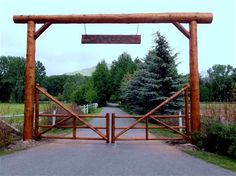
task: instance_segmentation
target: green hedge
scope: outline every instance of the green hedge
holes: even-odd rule
[[[205,119],[202,123],[202,127],[200,132],[196,132],[192,134],[192,139],[195,144],[200,148],[205,150],[211,152],[228,156],[232,158],[236,158],[236,124],[224,124],[218,121],[214,121],[207,119]]]

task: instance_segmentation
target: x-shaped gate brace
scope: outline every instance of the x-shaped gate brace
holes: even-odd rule
[[[112,116],[111,137],[111,142],[113,143],[117,140],[179,140],[183,139],[189,141],[189,115],[188,110],[189,112],[188,105],[188,85],[185,85],[182,89],[166,100],[149,112],[143,116],[116,116],[113,112]],[[107,113],[105,116],[76,114],[73,110],[65,106],[59,101],[48,93],[42,88],[37,84],[36,89],[35,124],[35,137],[38,138],[42,137],[46,138],[65,139],[70,139],[93,140],[104,140],[108,143],[110,143],[110,115]],[[155,112],[163,106],[184,92],[185,98],[185,111],[184,115],[154,115]],[[57,115],[49,114],[39,114],[39,91],[64,110],[69,114],[55,114]],[[149,138],[148,130],[155,128],[165,128],[170,130],[180,135],[181,137],[168,138],[164,137],[154,138]],[[54,128],[73,128],[73,137],[51,136],[42,136],[49,131]],[[130,138],[121,138],[119,137],[128,131],[132,129],[146,129],[146,138],[136,138],[138,137]],[[76,128],[88,128],[92,130],[101,137],[100,138],[96,137],[76,137]],[[39,116],[51,117],[55,116],[65,118],[52,125],[39,125]],[[134,122],[134,123],[127,127],[117,127],[115,123],[115,118],[140,118]],[[185,126],[172,126],[160,120],[164,118],[185,118]],[[105,118],[106,124],[105,126],[95,126],[84,120],[83,118]],[[60,126],[65,122],[73,118],[72,126]],[[149,126],[149,119],[156,121],[160,126]],[[144,120],[145,120],[147,126],[139,127],[135,126]],[[77,126],[76,121],[79,120],[83,125],[81,126]],[[39,132],[39,127],[43,128],[47,128],[46,130]],[[185,129],[185,133],[181,132],[175,129],[181,129]],[[102,134],[104,133],[98,129],[105,129],[107,134]],[[123,130],[116,134],[116,129]]]
[[[119,128],[116,128],[115,121],[116,118],[134,118],[134,116],[115,116],[115,114],[112,115],[112,143],[114,143],[116,139],[117,140],[152,140],[148,138],[148,119],[150,118],[157,122],[161,125],[170,130],[182,136],[182,138],[177,138],[179,139],[183,139],[188,140],[190,139],[188,135],[189,133],[189,117],[188,98],[188,86],[186,83],[183,88],[157,106],[149,112],[142,116],[132,124],[129,126],[124,128],[120,128],[120,129],[124,129],[117,134],[115,134],[115,130]],[[157,118],[155,117],[154,113],[166,104],[177,97],[184,92],[185,100],[185,116],[184,114],[185,120],[185,134],[180,132],[171,126],[163,122]],[[135,129],[135,126],[143,120],[146,120],[146,128],[145,126],[146,132],[146,138],[118,138],[122,135],[128,131],[128,130]],[[153,140],[164,140],[164,138],[153,138]],[[170,140],[170,138],[165,138],[166,140]],[[137,127],[136,127],[136,129],[141,129]]]
[[[36,109],[35,118],[35,137],[42,137],[42,133],[43,134],[65,122],[72,118],[73,118],[73,138],[71,139],[85,139],[90,140],[97,139],[106,140],[106,141],[108,144],[110,140],[109,125],[109,120],[110,122],[109,116],[110,118],[109,114],[106,114],[106,116],[104,118],[106,118],[106,135],[104,134],[90,123],[82,119],[81,115],[76,114],[76,113],[69,108],[65,106],[59,101],[48,93],[42,88],[37,84],[36,87],[36,106],[35,111]],[[39,132],[39,115],[40,117],[39,110],[39,91],[47,97],[64,110],[68,113],[66,118],[60,121],[49,127],[45,130],[41,132]],[[87,127],[94,131],[97,134],[102,138],[88,138],[90,137],[84,138],[80,138],[76,137],[76,120],[78,120]],[[102,116],[93,116],[96,117],[102,118],[104,117]],[[89,117],[92,117],[90,114]],[[61,137],[57,137],[58,138],[63,138]],[[85,117],[88,117],[86,116],[82,115]],[[52,137],[52,138],[56,138],[56,137]],[[64,138],[66,138],[66,137],[62,137]]]

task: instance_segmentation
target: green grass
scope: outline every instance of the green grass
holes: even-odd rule
[[[48,132],[44,134],[51,134],[55,135],[59,134],[62,135],[66,135],[72,133],[72,129],[71,128],[63,129],[59,129],[61,128],[57,129],[59,128],[54,128],[52,129]]]
[[[210,163],[217,165],[226,169],[232,170],[232,171],[236,172],[236,159],[232,159],[225,156],[219,155],[212,153],[200,151],[184,151],[187,153],[198,158],[200,158]]]
[[[159,137],[161,136],[162,137],[168,137],[173,138],[178,136],[178,135],[170,130],[166,129],[149,129],[149,132]]]
[[[57,135],[56,134],[64,135],[72,133],[72,129],[71,128],[63,129],[58,128],[58,129],[56,128],[51,129],[48,133],[47,131],[47,134]],[[88,114],[93,115],[99,115],[102,110],[102,108],[97,108],[97,109],[90,113]],[[92,118],[84,118],[84,120],[88,122],[92,120]],[[77,125],[81,125],[81,122],[77,121]]]
[[[22,117],[11,117],[9,118],[4,118],[4,121],[11,125],[12,125],[16,128],[22,132],[23,130],[23,126],[24,118]]]
[[[23,114],[24,112],[24,104],[22,103],[0,103],[0,115],[12,115]],[[39,110],[40,112],[44,110],[48,105],[49,104],[40,104],[39,106]]]
[[[88,114],[93,115],[99,115],[101,113],[102,109],[103,108],[97,108],[97,109],[90,113]]]
[[[179,135],[174,132],[170,130],[166,129],[149,129],[149,132],[153,134],[158,137],[166,137],[173,138],[178,136]],[[149,122],[149,126],[157,126],[159,125]],[[145,122],[141,122],[141,125],[144,126],[146,125]]]
[[[10,151],[0,150],[0,156],[8,155],[9,154],[14,153],[14,151]]]

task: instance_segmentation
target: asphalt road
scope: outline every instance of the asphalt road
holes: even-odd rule
[[[23,151],[17,152],[10,155],[0,157],[0,176],[82,176],[236,176],[236,173],[234,173],[193,157],[180,151],[174,147],[168,145],[161,141],[117,142],[114,144],[106,144],[105,141],[90,141],[68,140],[54,140],[56,141]],[[126,114],[119,109],[114,107],[107,107],[103,109],[102,114],[114,112],[118,114]],[[84,130],[79,130],[78,135],[86,134],[89,135],[93,135],[93,132]],[[141,130],[134,130],[128,135],[143,135]],[[124,121],[119,121],[119,125],[128,125],[132,120],[128,121],[122,120]],[[102,120],[93,120],[92,124],[102,124]]]

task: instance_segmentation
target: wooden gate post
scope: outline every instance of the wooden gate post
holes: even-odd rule
[[[198,63],[198,58],[197,39],[197,22],[195,21],[191,21],[190,24],[190,45],[190,62],[189,60],[190,68],[190,100],[191,120],[191,132],[198,131],[200,130],[200,98],[199,92],[200,94],[199,87],[199,82]]]
[[[33,129],[34,109],[34,101],[35,93],[34,95],[35,89],[35,40],[34,36],[35,32],[35,22],[33,21],[28,21],[27,38],[27,47],[26,62],[25,81],[25,93],[24,102],[25,106],[24,111],[24,123],[23,136],[23,140],[28,140],[32,139],[33,135]]]

